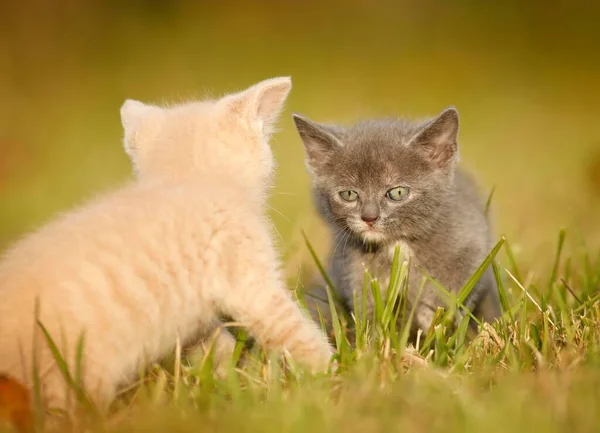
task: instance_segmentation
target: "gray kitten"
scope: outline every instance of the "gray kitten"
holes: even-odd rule
[[[333,248],[330,276],[346,307],[352,312],[354,291],[361,300],[365,266],[372,277],[379,279],[382,290],[388,286],[395,246],[400,243],[403,252],[411,256],[411,263],[422,269],[453,293],[457,293],[483,261],[493,246],[489,222],[486,217],[484,203],[473,180],[457,166],[458,154],[458,111],[449,107],[437,117],[423,122],[413,122],[395,119],[367,120],[349,127],[331,126],[319,124],[294,114],[294,122],[306,148],[307,165],[312,176],[315,202],[319,213],[332,228]],[[424,275],[413,266],[410,270],[408,289],[409,308],[416,305],[413,333],[418,327],[427,332],[438,306],[448,306],[439,296],[439,290],[428,281],[417,299]],[[500,316],[499,296],[492,270],[488,268],[465,302],[475,316],[490,322]],[[374,305],[369,298],[369,310]]]

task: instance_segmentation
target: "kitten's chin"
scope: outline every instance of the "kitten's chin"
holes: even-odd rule
[[[373,230],[365,230],[360,233],[360,237],[365,243],[372,244],[380,244],[384,242],[385,240],[385,236],[380,232]]]
[[[369,227],[368,225],[361,221],[351,220],[347,220],[347,226],[357,239],[366,244],[377,245],[382,244],[386,242],[386,236],[381,231],[376,228]]]

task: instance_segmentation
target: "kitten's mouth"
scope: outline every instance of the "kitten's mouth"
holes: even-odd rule
[[[356,238],[365,244],[369,244],[376,245],[381,244],[385,242],[385,236],[379,228],[372,225],[367,224],[362,221],[358,221],[353,219],[347,219],[347,228],[353,233]]]
[[[385,240],[385,236],[378,230],[371,227],[362,230],[359,234],[362,239],[365,243],[373,244],[377,244],[381,243]]]

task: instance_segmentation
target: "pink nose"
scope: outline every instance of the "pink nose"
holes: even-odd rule
[[[369,227],[373,227],[372,226],[378,218],[378,216],[362,215],[361,218],[364,222],[366,222]]]

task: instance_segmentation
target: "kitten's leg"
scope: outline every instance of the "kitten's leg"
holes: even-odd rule
[[[210,332],[203,335],[196,346],[188,349],[188,357],[194,361],[201,361],[212,346],[213,353],[213,360],[215,367],[215,371],[218,377],[225,378],[232,360],[237,341],[225,327],[223,327],[221,321],[215,320],[213,326],[210,327]]]
[[[470,309],[475,317],[484,322],[492,323],[496,320],[501,317],[501,307],[498,289],[491,269],[490,267],[484,274],[473,291],[477,296],[473,299],[468,300]],[[477,331],[477,324],[473,321],[470,322],[474,331]]]
[[[335,343],[335,333],[333,325],[333,319],[327,293],[324,285],[313,289],[309,292],[305,294],[305,298],[308,310],[315,323],[322,329],[321,322],[321,316],[325,327],[325,331],[330,343]],[[342,305],[334,300],[334,305],[338,316],[341,320],[343,314],[350,316],[348,320],[343,320],[346,324],[346,337],[350,345],[354,345],[356,341],[356,329],[355,322],[352,320],[348,305]],[[372,316],[372,302],[368,299],[367,306],[367,316],[370,320]],[[318,298],[310,296],[310,294],[315,294]],[[359,304],[359,311],[362,309]]]
[[[426,304],[419,302],[417,305],[415,313],[415,321],[417,326],[422,330],[423,334],[426,334],[431,326],[435,315],[435,310],[430,306]]]
[[[214,360],[216,364],[217,374],[224,376],[232,361],[237,341],[225,327],[221,327],[213,344],[214,356]]]
[[[308,310],[311,316],[317,325],[321,328],[321,318],[325,326],[325,330],[331,342],[333,338],[333,321],[326,291],[324,287],[319,286],[306,291],[304,295]]]
[[[474,316],[486,322],[491,323],[501,317],[501,308],[498,290],[497,289],[494,284],[490,285],[486,285],[480,298],[474,307],[473,312]]]
[[[293,300],[291,295],[275,277],[264,276],[259,281],[255,281],[233,292],[223,291],[219,292],[220,298],[216,300],[222,308],[224,313],[228,314],[247,328],[250,333],[260,345],[266,348],[274,348],[287,350],[293,359],[305,365],[314,371],[326,371],[333,351],[325,336],[311,319],[304,314],[297,303]]]

